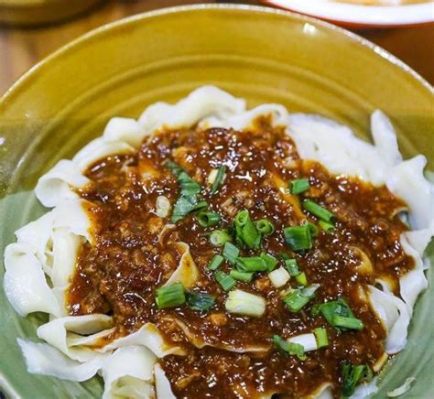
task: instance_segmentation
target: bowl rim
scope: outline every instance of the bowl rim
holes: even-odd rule
[[[191,5],[184,5],[159,9],[133,15],[102,25],[70,41],[39,61],[19,77],[6,91],[0,98],[0,108],[6,105],[9,100],[19,88],[30,77],[51,62],[65,53],[84,43],[89,39],[94,38],[103,33],[114,28],[126,25],[135,21],[144,20],[164,15],[182,12],[206,10],[241,10],[276,15],[287,16],[298,19],[307,23],[311,23],[340,34],[351,40],[355,43],[372,51],[377,55],[409,74],[427,89],[434,94],[434,87],[423,77],[406,63],[378,45],[366,39],[355,33],[326,21],[310,16],[284,9],[280,9],[263,6],[239,4],[195,4]]]
[[[311,16],[328,20],[343,24],[358,25],[369,27],[391,27],[408,26],[434,23],[433,1],[424,3],[386,6],[364,5],[341,3],[330,1],[316,0],[308,2],[304,0],[265,0],[263,2],[297,12],[304,13]]]
[[[286,10],[267,7],[263,6],[236,4],[195,4],[191,5],[184,5],[164,8],[137,14],[114,21],[95,28],[62,46],[38,62],[17,79],[10,87],[0,98],[0,110],[8,105],[8,101],[13,101],[13,97],[26,82],[30,78],[59,57],[92,39],[114,28],[124,26],[134,22],[165,15],[183,12],[207,10],[225,10],[229,11],[234,10],[249,11],[291,17],[308,24],[314,24],[320,27],[342,35],[350,40],[355,44],[359,45],[373,52],[378,56],[389,62],[411,76],[426,89],[434,95],[434,87],[424,78],[405,63],[398,58],[374,43],[354,33],[343,28],[313,17]],[[0,370],[0,386],[7,395],[12,399],[22,399],[19,395]]]

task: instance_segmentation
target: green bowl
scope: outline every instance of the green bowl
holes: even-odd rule
[[[60,159],[70,157],[89,140],[101,134],[104,125],[114,115],[137,117],[147,105],[159,100],[174,101],[200,85],[213,84],[247,99],[250,106],[266,102],[283,103],[289,110],[319,113],[352,126],[358,134],[367,138],[370,112],[379,107],[389,115],[397,129],[400,146],[406,157],[422,152],[428,157],[430,169],[434,164],[434,136],[433,89],[408,67],[383,50],[346,31],[318,21],[286,12],[257,7],[222,5],[200,5],[169,9],[140,15],[97,29],[63,48],[32,69],[12,87],[0,101],[0,243],[1,249],[14,240],[13,231],[45,212],[32,192],[38,178]],[[102,383],[96,378],[82,384],[28,374],[16,342],[17,337],[35,338],[35,328],[44,318],[36,314],[24,319],[16,315],[0,289],[0,385],[13,396],[27,399],[100,397]],[[398,386],[410,375],[418,378],[405,398],[427,399],[434,397],[432,379],[434,364],[433,272],[429,270],[430,287],[418,301],[406,349],[389,363],[380,384],[380,390],[375,398],[385,398],[386,392]],[[5,271],[0,264],[0,276]]]

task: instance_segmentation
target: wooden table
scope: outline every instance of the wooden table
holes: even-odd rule
[[[215,3],[220,1],[204,0],[200,1],[170,0],[109,0],[85,14],[63,23],[37,28],[29,28],[25,29],[0,27],[0,94],[4,93],[15,80],[37,62],[66,43],[88,31],[105,23],[119,19],[126,16],[159,8],[184,4],[203,3]],[[384,30],[367,30],[357,32],[361,35],[378,44],[403,60],[418,72],[430,82],[434,84],[434,25],[418,27]],[[259,4],[259,1],[244,1],[244,3]]]

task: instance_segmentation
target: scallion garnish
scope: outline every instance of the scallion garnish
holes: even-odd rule
[[[326,222],[331,223],[334,219],[335,218],[334,214],[318,204],[311,200],[307,199],[303,200],[303,205],[304,209],[316,216],[320,219]]]
[[[319,286],[318,284],[314,284],[308,287],[294,289],[287,294],[283,299],[284,302],[290,311],[295,313],[300,311],[314,296],[315,292]]]
[[[193,212],[207,207],[206,201],[200,200],[199,195],[202,187],[195,181],[178,165],[172,161],[167,160],[164,165],[176,176],[177,180],[181,187],[180,197],[179,197],[174,206],[172,217],[172,222],[176,223],[187,215]]]
[[[307,358],[306,357],[303,345],[295,343],[288,342],[288,341],[277,335],[273,335],[273,343],[277,349],[287,354],[297,356],[300,360],[304,360]]]
[[[363,322],[355,317],[351,309],[347,303],[343,298],[334,301],[326,302],[322,304],[316,305],[313,309],[313,314],[315,315],[321,313],[328,323],[335,327],[339,329],[351,329],[360,330],[364,328]]]
[[[262,316],[265,312],[266,307],[266,303],[265,299],[258,295],[256,295],[237,289],[229,292],[225,305],[226,310],[230,313],[238,314],[247,316],[258,317]]]
[[[215,274],[215,278],[216,280],[225,291],[229,291],[236,285],[236,281],[230,276],[224,272],[222,271],[217,271]]]
[[[234,223],[235,231],[237,242],[247,245],[250,249],[255,249],[259,247],[261,240],[261,233],[257,229],[255,225],[251,219],[248,210],[242,210],[235,216]]]
[[[310,231],[311,235],[311,237],[315,238],[318,234],[319,230],[317,226],[315,224],[308,222],[304,224],[307,225]]]
[[[236,270],[231,270],[229,274],[230,276],[231,277],[236,280],[246,282],[251,282],[253,277],[254,273],[244,272]]]
[[[310,188],[309,180],[306,178],[302,178],[304,179],[297,179],[290,182],[290,192],[295,195],[300,194],[306,191]]]
[[[270,280],[274,287],[279,288],[283,286],[290,280],[290,276],[286,269],[282,267],[278,267],[280,268],[274,270],[268,274],[268,276]]]
[[[233,244],[229,242],[224,243],[223,255],[224,257],[229,263],[234,264],[236,263],[240,252],[238,248]]]
[[[185,292],[184,288],[182,284],[178,282],[167,286],[161,287],[156,290],[156,303],[159,309],[174,307],[180,306],[186,302]]]
[[[296,281],[301,285],[306,286],[307,286],[308,283],[306,275],[304,272],[302,272],[295,276]]]
[[[284,234],[285,240],[292,250],[296,251],[300,251],[307,250],[312,248],[312,238],[311,231],[308,225],[306,223],[305,225],[288,227],[284,228]]]
[[[210,238],[209,239],[211,244],[215,246],[223,246],[226,242],[230,242],[231,238],[227,231],[223,230],[215,230],[210,234]]]
[[[218,224],[221,218],[219,214],[215,212],[207,211],[203,210],[205,211],[200,211],[196,216],[196,218],[199,224],[204,227],[210,227],[215,225]]]
[[[267,266],[268,271],[270,272],[274,270],[278,263],[278,259],[273,256],[270,254],[263,252],[260,255],[260,256],[265,262]]]
[[[327,330],[323,327],[317,327],[319,328],[315,328],[313,332],[315,336],[317,344],[317,347],[320,348],[328,346],[329,342],[328,339]]]
[[[208,269],[213,271],[219,268],[219,266],[223,263],[224,259],[223,256],[219,255],[215,255],[212,259],[208,265]]]
[[[318,224],[319,224],[320,228],[327,233],[331,233],[335,228],[335,226],[331,223],[330,223],[320,220]]]
[[[208,311],[215,303],[215,298],[212,296],[208,294],[204,293],[197,293],[191,292],[186,294],[186,302],[187,304],[191,309],[199,311],[204,312]]]
[[[293,277],[297,276],[301,273],[296,259],[285,259],[284,262],[286,270],[288,270],[288,273]]]
[[[266,271],[268,270],[268,266],[266,261],[260,256],[254,256],[250,257],[238,257],[237,260],[237,268],[242,271],[247,272],[257,272]]]
[[[361,382],[365,381],[369,381],[372,377],[372,372],[369,366],[365,365],[354,365],[350,363],[346,362],[341,365],[341,373],[343,382],[342,385],[342,395],[346,398],[351,396],[354,392],[357,385]]]
[[[215,194],[218,190],[222,184],[225,176],[226,170],[226,166],[224,165],[218,167],[217,172],[216,178],[212,184],[211,190],[211,194]]]
[[[261,219],[255,222],[256,229],[264,236],[271,235],[275,230],[275,228],[273,224],[267,219]]]

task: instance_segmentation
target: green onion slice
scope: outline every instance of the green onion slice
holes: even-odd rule
[[[278,263],[278,259],[272,255],[264,252],[263,251],[260,255],[260,256],[265,262],[267,266],[267,270],[270,272],[274,270]]]
[[[223,255],[224,257],[229,263],[234,264],[236,263],[240,252],[238,248],[233,244],[229,242],[224,243]]]
[[[311,286],[302,288],[298,288],[291,291],[282,299],[290,311],[294,313],[298,312],[315,296],[315,291],[319,288],[319,284],[312,284]]]
[[[237,263],[237,267],[240,271],[249,272],[256,272],[267,271],[269,266],[264,258],[260,256],[253,256],[251,257],[238,257],[237,260],[236,265]]]
[[[265,313],[266,307],[266,302],[264,298],[258,295],[256,295],[237,289],[229,292],[225,305],[226,310],[230,313],[237,314],[254,317],[261,317]]]
[[[302,272],[295,277],[296,280],[300,285],[307,286],[308,283],[306,275],[304,272]]]
[[[244,272],[236,270],[231,270],[229,274],[233,279],[244,282],[251,282],[253,277],[254,273]]]
[[[320,348],[328,346],[329,342],[328,339],[327,330],[323,327],[317,327],[319,328],[315,328],[313,332],[315,336],[317,344],[317,347]]]
[[[200,211],[196,216],[196,218],[199,224],[203,227],[210,227],[215,225],[218,224],[221,218],[219,214],[215,212],[207,211]]]
[[[217,174],[215,179],[211,187],[211,194],[215,194],[219,189],[222,184],[225,177],[226,171],[226,166],[224,165],[220,166],[219,166],[217,170]]]
[[[335,231],[335,226],[331,223],[330,223],[320,220],[318,224],[323,231],[327,233],[331,233],[334,229]]]
[[[297,251],[302,251],[307,250],[312,248],[312,235],[309,227],[306,223],[305,225],[297,226],[287,227],[283,230],[286,243],[287,243],[292,250]]]
[[[236,281],[229,275],[222,271],[216,271],[215,276],[216,280],[225,291],[229,291],[236,285]]]
[[[341,373],[343,382],[342,385],[342,394],[344,398],[348,398],[354,393],[356,386],[360,383],[364,381],[369,381],[372,377],[372,371],[369,366],[365,365],[354,365],[350,363],[346,362],[341,365]]]
[[[185,292],[184,288],[182,284],[178,282],[167,286],[161,287],[156,290],[156,304],[159,309],[167,308],[180,306],[186,302]]]
[[[277,335],[273,335],[273,342],[274,346],[282,352],[287,353],[285,354],[293,355],[297,356],[300,360],[304,360],[307,358],[306,357],[303,345],[295,343],[288,342],[288,341]]]
[[[222,246],[227,242],[228,242],[232,239],[226,230],[214,230],[210,235],[210,239],[209,237],[210,243],[214,246]]]
[[[326,320],[330,324],[336,328],[345,330],[348,329],[361,330],[364,326],[363,322],[355,317],[351,309],[347,303],[342,297],[337,300],[323,303],[315,306],[312,311],[314,315],[321,313]]]
[[[301,273],[296,259],[285,259],[284,262],[285,267],[291,276],[295,277]]]
[[[211,270],[217,270],[224,261],[224,260],[223,256],[219,255],[215,255],[212,259],[208,265],[208,269]]]
[[[273,224],[267,219],[261,219],[255,222],[256,229],[264,236],[271,235],[275,230],[275,228]]]
[[[197,293],[191,292],[186,294],[186,302],[187,304],[191,309],[199,311],[204,312],[208,311],[215,303],[215,298],[212,296],[208,294],[204,293]]]
[[[335,218],[334,214],[326,209],[313,201],[308,199],[303,200],[303,205],[304,209],[316,216],[320,219],[324,221],[329,223],[333,222]]]
[[[251,219],[248,210],[242,210],[235,216],[234,223],[236,238],[238,242],[245,244],[248,248],[255,249],[259,248],[261,240],[261,233],[257,229],[255,225]]]
[[[306,178],[302,178],[304,179],[297,179],[290,182],[290,192],[295,195],[300,194],[306,191],[310,188],[310,184],[308,179]]]

